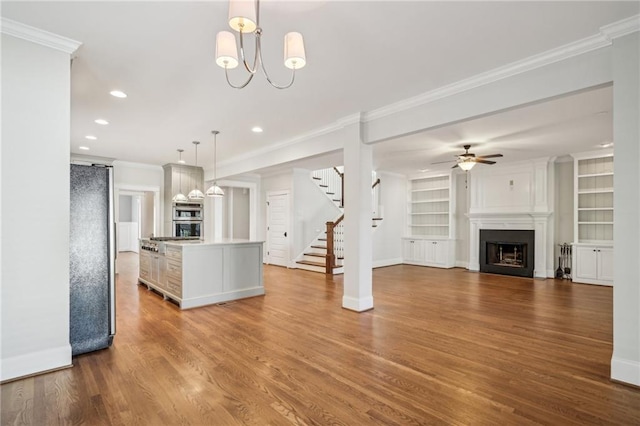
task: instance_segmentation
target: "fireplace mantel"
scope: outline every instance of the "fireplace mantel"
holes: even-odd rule
[[[469,220],[469,271],[479,271],[479,229],[526,230],[535,230],[534,277],[539,278],[553,277],[554,275],[553,193],[554,170],[551,158],[543,158],[504,165],[500,167],[484,168],[472,174],[470,189],[470,208],[467,216]]]

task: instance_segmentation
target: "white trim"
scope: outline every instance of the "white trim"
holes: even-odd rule
[[[458,268],[469,269],[469,263],[466,261],[458,261],[456,260],[454,264],[454,267]]]
[[[2,364],[0,381],[5,381],[57,369],[68,367],[72,366],[71,345],[67,344],[61,346],[2,359]]]
[[[287,234],[287,251],[285,259],[286,265],[281,265],[275,264],[273,265],[291,268],[295,261],[291,259],[292,248],[293,241],[294,241],[292,229],[292,210],[293,206],[292,199],[293,201],[292,191],[287,189],[285,190],[266,191],[265,197],[268,204],[270,197],[274,196],[283,195],[287,195],[287,230],[285,231]],[[267,204],[266,209],[266,223],[264,224],[265,236],[265,253],[270,253],[269,240],[269,232],[268,228],[270,223],[270,206]],[[265,263],[272,265],[270,255],[266,254],[262,257],[266,260]]]
[[[463,92],[558,62],[595,50],[611,45],[614,38],[620,37],[640,30],[639,14],[635,16],[601,27],[598,34],[579,40],[558,47],[474,76],[395,103],[363,114],[363,121],[368,122]]]
[[[634,32],[640,31],[640,15],[635,15],[624,19],[604,26],[600,28],[600,33],[607,37],[610,40],[621,37],[625,36]]]
[[[622,359],[617,357],[614,355],[611,360],[611,379],[635,385],[636,386],[640,386],[640,362],[633,360]]]
[[[372,266],[374,269],[377,268],[390,266],[399,265],[403,263],[403,259],[401,258],[394,258],[390,259],[375,260],[372,262]]]
[[[1,22],[0,29],[2,33],[21,39],[64,52],[71,55],[83,44],[74,40],[15,21],[2,17]]]
[[[270,152],[273,152],[320,136],[325,135],[344,128],[349,125],[355,124],[360,122],[360,114],[355,114],[339,119],[335,122],[323,127],[313,130],[277,144],[269,146],[240,155],[218,163],[218,166],[228,166],[248,159],[262,156]]]
[[[183,299],[179,303],[181,309],[189,309],[204,306],[240,299],[264,295],[266,290],[261,286],[256,286],[256,287],[238,290],[212,295]]]
[[[347,296],[343,296],[342,306],[343,308],[357,312],[363,312],[374,308],[373,300],[373,296],[369,296],[364,298],[355,298]]]

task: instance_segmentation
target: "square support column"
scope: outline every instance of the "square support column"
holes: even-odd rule
[[[615,263],[613,297],[613,354],[611,362],[611,378],[620,381],[640,386],[640,269],[638,259],[640,259],[640,214],[640,132],[639,128],[640,106],[640,53],[640,33],[636,32],[629,35],[615,39],[613,45],[613,129],[615,145],[614,150],[614,259]]]
[[[359,125],[355,125],[344,145],[344,199],[345,205],[344,214],[345,254],[343,308],[359,312],[365,311],[373,308],[372,283],[372,193],[371,189],[373,165],[372,160],[372,148],[362,143]]]

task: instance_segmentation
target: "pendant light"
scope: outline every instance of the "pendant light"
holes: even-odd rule
[[[216,156],[217,138],[217,134],[219,134],[219,131],[215,130],[210,131],[214,136],[214,164],[213,179],[213,183],[211,187],[206,191],[206,195],[210,197],[224,197],[224,191],[217,185],[216,180]]]
[[[197,178],[196,180],[195,187],[188,195],[189,200],[194,201],[200,201],[204,199],[204,194],[198,188]],[[198,141],[194,141],[192,142],[195,146],[195,165],[197,169],[197,157],[198,145],[201,143]]]
[[[181,203],[188,202],[188,198],[182,193],[182,175],[183,171],[182,169],[182,165],[184,162],[181,157],[182,153],[185,150],[181,149],[178,149],[179,155],[179,164],[181,164],[179,170],[179,183],[180,185],[178,194],[177,194],[173,197],[172,201],[176,203]]]

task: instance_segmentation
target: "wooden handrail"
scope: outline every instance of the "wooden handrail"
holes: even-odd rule
[[[344,213],[334,222],[326,222],[326,237],[327,243],[325,261],[325,270],[326,274],[333,274],[333,268],[336,266],[334,248],[334,230],[337,225],[344,219]]]
[[[340,207],[343,208],[344,206],[344,173],[340,172],[334,165],[333,170],[340,176],[341,180],[341,188]]]
[[[373,182],[372,189],[373,189],[381,183],[381,181],[379,177],[374,183]]]

